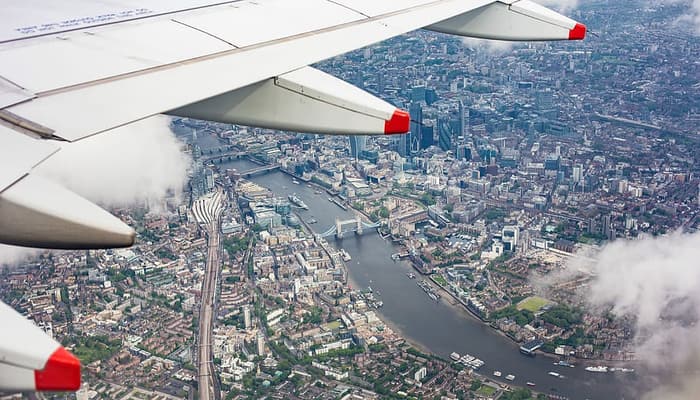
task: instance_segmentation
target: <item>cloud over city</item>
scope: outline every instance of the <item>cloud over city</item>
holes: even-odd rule
[[[666,385],[664,398],[683,399],[695,398],[690,394],[697,393],[697,373],[682,375],[679,371],[697,371],[700,366],[700,326],[696,323],[700,317],[700,268],[696,260],[700,260],[700,233],[690,234],[676,232],[662,237],[643,237],[637,240],[617,240],[603,247],[599,252],[574,258],[561,273],[548,277],[545,283],[549,285],[567,280],[577,274],[589,274],[593,277],[588,286],[579,293],[590,311],[595,312],[610,311],[618,317],[629,317],[634,323],[634,343],[636,354],[646,365],[661,385]],[[656,391],[645,395],[645,399],[659,399]]]
[[[169,118],[162,116],[156,116],[74,143],[66,143],[59,152],[37,167],[33,173],[41,175],[64,186],[90,200],[105,207],[118,207],[147,204],[152,212],[165,212],[164,201],[170,197],[179,198],[187,181],[187,173],[191,160],[182,150],[182,144],[171,131],[168,126]],[[10,246],[0,245],[0,264],[17,262],[40,251]]]

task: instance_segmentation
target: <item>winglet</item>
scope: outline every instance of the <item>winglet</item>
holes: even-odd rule
[[[410,121],[410,117],[409,113],[403,110],[398,109],[394,111],[394,112],[390,120],[385,121],[385,125],[384,132],[386,135],[395,134],[404,134],[409,131]]]
[[[576,23],[576,25],[569,32],[569,40],[583,40],[585,37],[587,29],[585,25],[580,23]]]

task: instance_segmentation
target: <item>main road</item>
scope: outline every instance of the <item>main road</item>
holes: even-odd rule
[[[193,204],[193,214],[207,234],[208,242],[207,261],[202,285],[198,337],[198,390],[200,400],[218,399],[218,393],[214,390],[215,386],[212,347],[212,335],[213,317],[215,305],[216,286],[221,264],[220,259],[220,243],[219,224],[222,208],[223,193],[219,190],[199,199]]]

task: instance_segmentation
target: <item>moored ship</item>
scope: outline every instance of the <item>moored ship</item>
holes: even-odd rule
[[[586,367],[585,370],[589,372],[594,372],[601,373],[608,372],[608,368],[605,366],[594,366],[596,367],[590,366],[592,367]]]
[[[308,210],[308,206],[298,197],[297,198],[296,194],[287,195],[290,202],[296,206],[306,210]]]

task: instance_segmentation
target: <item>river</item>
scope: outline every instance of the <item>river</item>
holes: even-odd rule
[[[494,370],[502,371],[504,378],[508,373],[517,376],[512,384],[524,386],[526,382],[534,382],[538,391],[565,396],[571,399],[631,399],[637,396],[623,395],[625,388],[638,387],[644,382],[637,373],[622,376],[610,373],[600,374],[587,372],[581,367],[573,368],[554,366],[551,358],[540,356],[532,358],[520,354],[515,344],[465,311],[450,304],[451,297],[443,293],[442,299],[436,302],[428,297],[406,273],[413,270],[407,261],[391,261],[390,255],[398,250],[392,243],[383,239],[377,233],[370,233],[363,236],[354,236],[330,242],[344,249],[353,257],[348,263],[350,281],[361,287],[371,286],[375,292],[380,292],[384,307],[380,309],[381,317],[411,342],[448,360],[451,352],[468,353],[487,362],[479,372],[492,380]],[[319,194],[304,183],[294,184],[289,176],[278,171],[263,176],[253,177],[253,181],[268,188],[281,198],[295,192],[309,207],[309,211],[300,211],[299,215],[305,220],[315,218],[319,222],[311,227],[317,232],[322,232],[333,225],[336,218],[346,219],[353,216],[352,211],[345,211],[328,200],[328,195],[324,190]],[[243,171],[257,167],[247,160],[239,160],[221,166]],[[558,378],[548,375],[548,371],[555,371],[566,377]]]

